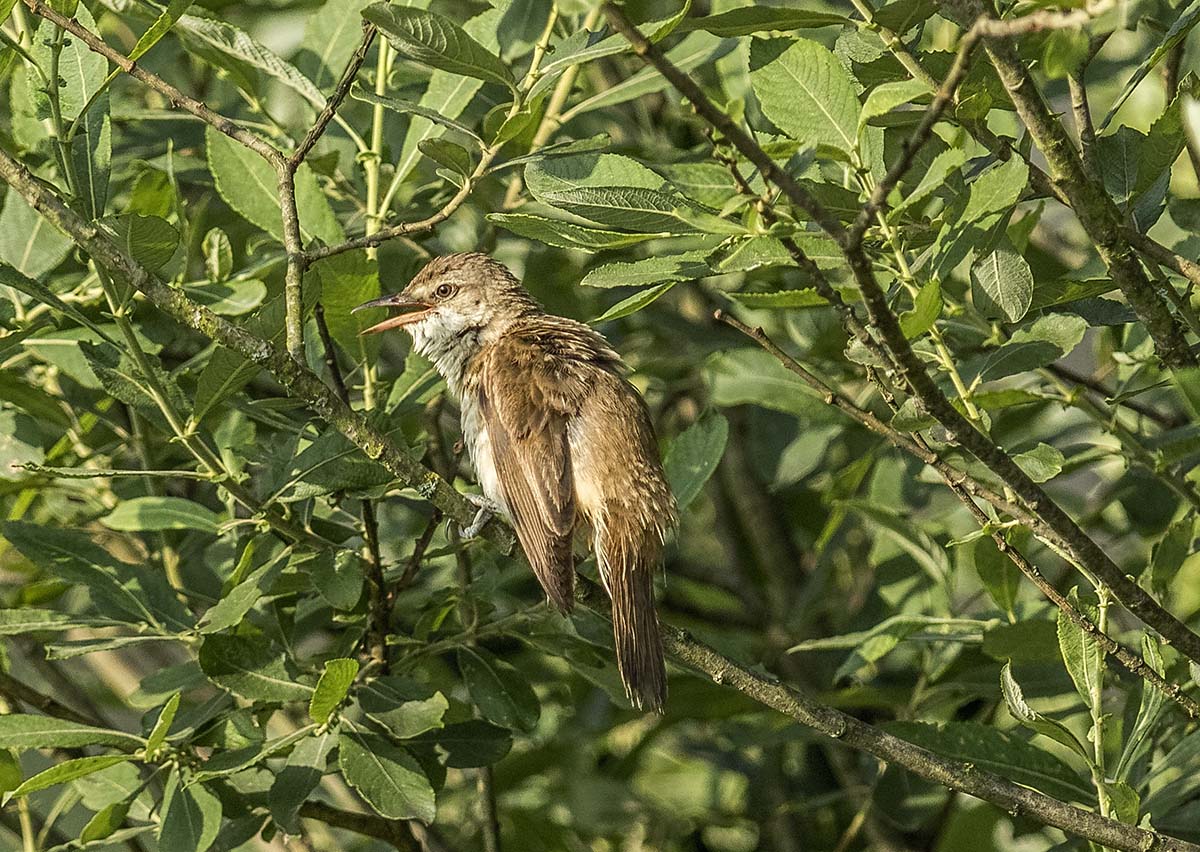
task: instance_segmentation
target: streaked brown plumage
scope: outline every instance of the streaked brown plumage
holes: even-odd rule
[[[653,574],[661,563],[664,539],[675,521],[675,501],[665,479],[650,418],[642,398],[622,376],[621,359],[598,333],[580,322],[546,313],[503,265],[480,253],[436,257],[398,295],[367,303],[406,311],[367,330],[372,333],[402,326],[412,334],[416,349],[434,362],[460,404],[464,438],[484,494],[510,519],[525,553],[549,600],[564,614],[572,608],[574,581],[573,539],[577,528],[589,527],[601,575],[613,604],[614,636],[619,671],[631,701],[640,708],[661,709],[666,693],[666,675],[653,595]]]

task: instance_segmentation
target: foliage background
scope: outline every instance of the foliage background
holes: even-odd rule
[[[423,490],[369,459],[287,386],[153,306],[8,189],[0,222],[0,470],[2,635],[0,788],[17,793],[0,813],[0,842],[12,848],[305,849],[1040,850],[1088,845],[1038,821],[962,795],[809,730],[738,691],[678,667],[665,717],[631,713],[618,688],[604,619],[583,607],[568,621],[549,613],[527,568],[487,541],[461,542]],[[449,38],[421,54],[396,7],[368,13],[403,51],[375,39],[339,116],[295,174],[301,241],[311,253],[451,205],[444,223],[315,261],[304,276],[303,362],[332,382],[329,358],[372,424],[463,490],[471,487],[441,383],[400,335],[361,339],[353,304],[401,288],[431,254],[482,249],[505,261],[552,312],[594,321],[622,353],[651,408],[684,513],[661,592],[663,618],[735,659],[912,742],[1125,822],[1198,842],[1199,741],[1185,710],[1118,666],[1024,579],[935,473],[832,408],[748,337],[711,319],[717,308],[758,326],[852,403],[924,439],[961,471],[1004,491],[902,388],[895,420],[878,388],[903,384],[857,342],[777,238],[791,234],[847,301],[860,306],[846,259],[719,136],[714,141],[686,103],[580,0],[514,0],[495,4],[433,3],[499,61]],[[1200,608],[1193,536],[1197,506],[1194,373],[1166,370],[1070,206],[1046,195],[1024,158],[1046,167],[981,50],[950,108],[866,235],[866,249],[906,333],[942,389],[1131,575],[1189,625]],[[287,259],[275,174],[257,155],[124,74],[48,21],[7,3],[0,144],[141,265],[223,317],[284,347]],[[880,9],[803,3],[757,11],[732,1],[689,9],[641,2],[626,9],[680,66],[847,226],[898,155],[931,97],[886,44],[891,33],[940,82],[960,41],[959,11],[927,0],[896,0]],[[1146,0],[1099,9],[1089,24],[1021,35],[1014,44],[1053,108],[1074,131],[1068,73],[1080,72],[1099,129],[1090,174],[1135,229],[1188,258],[1198,255],[1195,5]],[[117,1],[54,6],[145,67],[287,153],[304,137],[361,41],[361,1],[157,4]],[[1009,515],[990,509],[990,525],[1091,618],[1187,692],[1195,692],[1195,666],[1115,603],[1105,583]],[[1187,280],[1149,260],[1146,269],[1187,334],[1200,333]],[[1019,152],[1004,161],[979,142],[981,124]]]

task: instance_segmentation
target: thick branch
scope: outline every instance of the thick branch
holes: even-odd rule
[[[974,427],[953,405],[929,375],[922,360],[915,354],[873,273],[871,262],[860,244],[849,241],[847,230],[788,174],[775,164],[768,154],[705,95],[698,85],[665,58],[628,20],[622,11],[610,2],[603,6],[610,23],[630,41],[636,54],[660,71],[693,105],[699,115],[720,132],[799,208],[806,211],[842,248],[866,306],[870,322],[893,355],[899,372],[927,412],[945,428],[951,441],[957,442],[993,471],[1023,501],[1035,518],[1030,529],[1067,552],[1076,562],[1106,584],[1129,611],[1158,632],[1192,660],[1200,663],[1200,637],[1164,608],[1123,571],[1003,450]]]
[[[300,806],[299,817],[317,820],[331,826],[385,841],[401,852],[422,852],[422,848],[415,838],[407,822],[388,819],[374,814],[346,811],[338,809],[319,801],[308,801]]]

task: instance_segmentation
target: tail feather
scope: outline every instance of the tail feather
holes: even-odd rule
[[[612,601],[614,640],[619,672],[628,698],[636,708],[662,712],[667,693],[667,681],[661,636],[655,609],[653,577],[658,564],[661,544],[640,547],[608,537],[598,548],[602,577]]]

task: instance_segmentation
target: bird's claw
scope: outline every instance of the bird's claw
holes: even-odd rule
[[[467,526],[459,526],[459,533],[462,538],[469,539],[477,537],[485,526],[497,512],[498,508],[494,502],[480,495],[466,494],[466,498],[477,507],[477,511],[471,523]]]

